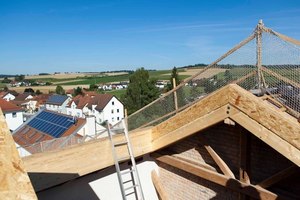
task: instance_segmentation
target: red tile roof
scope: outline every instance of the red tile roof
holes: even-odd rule
[[[47,145],[47,150],[53,150],[59,148],[63,142],[67,141],[63,139],[63,137],[69,136],[73,134],[81,127],[85,124],[86,120],[84,119],[78,118],[76,123],[69,128],[60,138],[62,138],[62,139],[52,137],[52,136],[47,134],[32,127],[26,124],[22,125],[20,129],[16,131],[13,135],[13,137],[16,143],[17,143],[31,153],[37,153],[42,151],[42,146],[41,142],[44,142],[48,140],[52,140],[51,142],[51,146]],[[79,138],[82,136],[76,134],[74,138],[74,139]]]
[[[73,98],[73,100],[69,102],[68,107],[70,107],[73,101],[77,106],[77,108],[81,109],[85,106],[86,106],[90,109],[92,109],[92,105],[96,105],[96,107],[95,109],[99,111],[102,111],[109,101],[112,99],[113,95],[109,94],[96,94],[92,93],[93,95],[86,94],[85,96],[79,95]]]
[[[16,96],[15,100],[18,101],[22,101],[26,100],[26,98],[30,95],[32,95],[28,93],[24,93],[22,94],[18,94],[18,96]]]
[[[4,113],[17,111],[21,111],[24,109],[12,103],[0,98],[0,106],[2,110]]]

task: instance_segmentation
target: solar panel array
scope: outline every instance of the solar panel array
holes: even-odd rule
[[[63,95],[54,95],[50,96],[46,103],[53,104],[59,104],[59,105],[63,103],[68,97],[69,96]]]
[[[53,137],[58,138],[75,123],[72,117],[62,115],[55,113],[49,112],[44,110],[31,120],[27,125],[31,126],[31,127],[36,129],[47,134],[48,134]]]

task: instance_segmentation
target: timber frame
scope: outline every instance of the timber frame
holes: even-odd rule
[[[131,142],[133,147],[134,155],[137,157],[146,154],[152,153],[176,142],[223,121],[227,119],[241,126],[295,164],[299,169],[300,163],[300,142],[299,138],[300,130],[300,126],[296,119],[273,105],[262,99],[257,97],[235,84],[230,84],[213,93],[206,97],[162,123],[156,126],[134,131],[130,133]],[[113,165],[113,161],[109,141],[108,139],[103,139],[78,145],[62,150],[32,155],[23,159],[28,172],[36,174],[41,173],[71,174],[75,176],[60,176],[47,182],[37,175],[31,178],[36,191],[39,191],[59,184],[83,175],[85,175]],[[226,164],[218,154],[208,145],[205,147],[224,174],[220,174],[210,169],[210,166],[195,166],[195,164],[180,159],[175,157],[163,156],[156,156],[160,162],[169,162],[176,167],[180,166],[189,167],[205,178],[206,174],[212,175],[211,181],[215,182],[222,185],[229,180],[233,180],[233,185],[229,187],[233,190],[238,191],[249,196],[255,197],[247,191],[249,187],[258,191],[268,199],[273,199],[277,195],[265,189],[283,177],[292,174],[294,168],[286,170],[265,180],[259,185],[251,185],[247,169],[248,163],[245,155],[249,154],[246,148],[242,148],[240,173],[243,174],[242,179],[237,180]],[[152,178],[156,181],[157,191],[162,191],[157,176],[152,174]],[[241,142],[247,145],[247,137],[241,136]],[[236,184],[242,187],[242,189],[236,189]],[[123,140],[119,135],[116,139]],[[48,163],[43,165],[39,163]]]

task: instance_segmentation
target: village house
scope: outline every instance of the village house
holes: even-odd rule
[[[67,114],[70,115],[82,118],[92,115],[96,117],[96,121],[100,124],[107,120],[110,124],[115,124],[124,118],[124,107],[122,103],[114,96],[110,94],[90,94],[86,93],[84,96],[80,95],[77,96],[72,99],[69,103],[67,107]]]
[[[15,99],[16,98],[15,94],[12,93],[8,91],[6,92],[7,91],[3,91],[1,92],[0,93],[0,98],[7,100],[5,101],[10,101]]]
[[[5,117],[6,122],[8,126],[9,130],[13,131],[17,129],[23,122],[23,109],[20,107],[12,103],[0,98],[0,106]]]
[[[80,118],[76,118],[63,114],[47,110],[41,110],[24,123],[16,130],[13,133],[13,137],[18,147],[19,152],[21,156],[26,156],[32,154],[51,150],[56,149],[65,145],[76,144],[82,141],[86,140],[86,136],[94,136],[96,133],[95,119],[92,116],[84,119]]]
[[[66,107],[72,98],[66,95],[55,95],[57,94],[50,96],[48,100],[47,100],[45,105],[46,109],[57,112],[67,114]]]

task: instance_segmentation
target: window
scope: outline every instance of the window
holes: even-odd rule
[[[119,113],[119,109],[117,109],[117,113]]]
[[[121,118],[117,117],[117,121],[121,120],[119,119]]]
[[[113,108],[111,111],[112,115],[114,112]]]
[[[112,101],[112,105],[114,105],[114,101]]]
[[[13,118],[16,118],[17,116],[16,112],[13,112],[12,115]]]
[[[114,122],[114,117],[112,117],[112,122]]]

